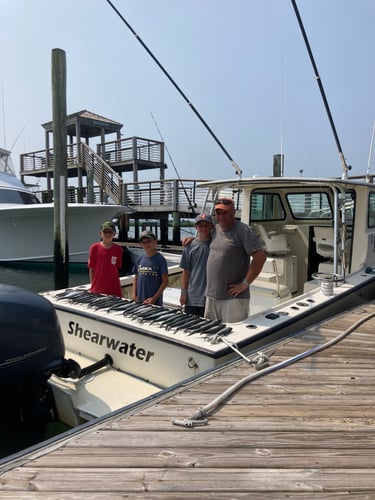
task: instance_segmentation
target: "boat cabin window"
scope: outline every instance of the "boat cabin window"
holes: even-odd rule
[[[323,192],[307,192],[303,193],[299,193],[287,194],[286,197],[290,210],[294,218],[299,219],[332,219],[333,215],[329,199],[328,194]]]
[[[0,204],[35,204],[39,203],[38,198],[32,193],[8,189],[0,189]]]
[[[251,196],[250,211],[250,220],[254,222],[255,221],[280,220],[284,220],[286,216],[283,206],[278,193],[267,193],[253,192]]]
[[[371,192],[369,193],[368,206],[368,227],[371,228],[375,227],[375,192]]]

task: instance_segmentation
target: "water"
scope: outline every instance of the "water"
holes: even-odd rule
[[[4,284],[16,286],[22,288],[35,292],[43,292],[55,289],[53,264],[46,264],[35,265],[7,267],[0,266],[0,284]],[[69,270],[69,286],[75,286],[83,284],[87,284],[89,280],[87,267],[83,264],[82,266],[72,267]]]

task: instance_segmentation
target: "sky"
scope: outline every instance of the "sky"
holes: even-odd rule
[[[111,0],[115,6],[206,122],[229,155],[225,154],[194,112],[106,0],[0,0],[1,103],[0,146],[11,150],[14,165],[18,171],[20,154],[44,149],[44,130],[40,125],[52,119],[51,62],[53,48],[62,49],[66,55],[67,77],[67,114],[74,113],[85,109],[122,123],[124,137],[135,136],[164,141],[166,145],[167,179],[226,179],[236,177],[230,158],[235,161],[246,177],[272,175],[273,154],[284,153],[284,175],[309,177],[342,176],[342,164],[304,41],[290,0]],[[375,113],[375,68],[374,64],[375,32],[375,0],[296,0],[311,47],[347,164],[352,166],[351,175],[375,173],[375,158],[370,154]],[[140,172],[139,181],[155,180],[158,171]]]

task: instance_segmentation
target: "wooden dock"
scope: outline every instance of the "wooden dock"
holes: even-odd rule
[[[1,472],[0,499],[95,500],[137,498],[152,500],[171,499],[296,499],[300,500],[325,499],[348,499],[373,500],[375,496],[375,319],[375,302],[357,308],[307,330],[276,346],[271,358],[272,366],[331,340],[362,318],[368,319],[341,341],[328,348],[259,378],[244,386],[209,418],[207,425],[189,428],[172,425],[172,419],[185,419],[244,377],[256,371],[242,360],[140,408],[121,413],[50,446],[4,464]]]

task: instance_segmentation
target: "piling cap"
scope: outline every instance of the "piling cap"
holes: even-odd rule
[[[143,231],[140,236],[140,241],[143,241],[145,239],[151,239],[156,240],[156,237],[154,233],[148,230],[144,231]]]
[[[116,231],[116,229],[113,223],[108,221],[104,222],[103,222],[100,229],[102,231],[110,229],[111,231],[115,233]]]
[[[211,216],[212,215],[210,215],[203,213],[196,217],[195,222],[197,224],[202,221],[206,221],[212,224],[213,224],[213,220]]]

